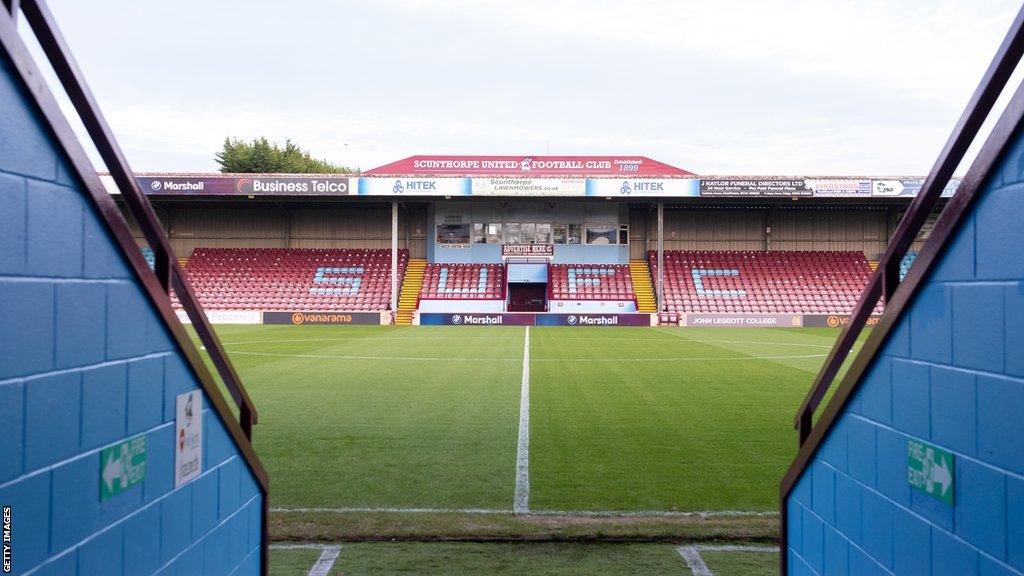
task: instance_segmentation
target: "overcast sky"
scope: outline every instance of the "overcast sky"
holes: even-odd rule
[[[638,154],[704,174],[922,174],[928,171],[1018,9],[1013,0],[923,0],[830,2],[633,0],[522,0],[493,3],[479,0],[261,1],[50,0],[50,5],[135,171],[214,171],[213,155],[225,137],[291,139],[321,157],[366,169],[413,154]]]

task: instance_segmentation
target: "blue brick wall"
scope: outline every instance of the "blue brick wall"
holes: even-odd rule
[[[977,200],[973,210],[902,317],[791,494],[787,504],[790,573],[825,576],[878,574],[971,576],[1024,574],[1024,249],[1024,135],[1019,134]],[[955,453],[954,507],[910,488],[907,481],[907,440],[916,438]]]
[[[174,489],[174,396],[198,387],[181,354],[82,190],[71,181],[66,161],[22,90],[5,53],[0,55],[0,392],[0,504],[13,506],[13,573],[40,575],[258,574],[262,502],[258,486],[219,418],[204,397],[204,467],[201,477]],[[147,436],[147,474],[144,482],[101,503],[100,499],[100,449],[137,435]]]

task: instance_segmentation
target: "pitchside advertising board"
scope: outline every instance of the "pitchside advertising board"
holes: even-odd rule
[[[542,314],[520,313],[460,313],[456,314],[434,313],[420,313],[419,318],[420,325],[470,326],[494,326],[498,325],[521,326],[651,326],[652,314]]]
[[[358,195],[407,196],[467,196],[471,194],[471,178],[360,178],[358,184]]]
[[[672,198],[691,197],[794,197],[875,199],[882,198],[909,198],[918,195],[924,184],[923,178],[898,178],[710,177],[699,179],[688,175],[671,178],[635,177],[643,174],[632,174],[626,178],[602,177],[561,177],[528,172],[499,176],[454,177],[408,176],[377,177],[317,176],[285,176],[149,175],[136,178],[144,193],[155,195],[206,196],[329,196],[449,197],[464,196],[491,197],[652,197]],[[952,180],[943,190],[942,197],[951,197],[959,185],[960,180]],[[101,179],[111,193],[118,193],[109,175],[102,175]]]
[[[155,195],[175,195],[272,196],[322,196],[347,195],[352,193],[352,185],[356,179],[345,176],[270,176],[254,175],[250,176],[210,177],[170,176],[152,176],[138,177],[137,182],[144,193]]]
[[[301,325],[311,324],[325,325],[381,325],[381,313],[331,312],[263,312],[263,324],[280,324]]]

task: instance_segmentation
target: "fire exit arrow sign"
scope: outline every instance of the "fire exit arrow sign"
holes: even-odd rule
[[[908,443],[908,482],[911,487],[944,502],[950,506],[954,505],[955,481],[955,462],[954,455],[950,452],[929,444],[910,439]]]
[[[140,436],[119,443],[102,450],[100,456],[100,500],[104,501],[119,494],[144,480],[146,475],[146,463],[147,449],[145,436]]]

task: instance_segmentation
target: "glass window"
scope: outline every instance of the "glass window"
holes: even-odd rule
[[[486,226],[482,223],[474,223],[472,233],[472,242],[476,244],[481,244],[486,242],[485,232],[484,227]]]
[[[565,224],[552,224],[553,238],[553,244],[565,244],[567,240],[567,228]]]
[[[437,243],[440,245],[468,245],[470,240],[470,225],[466,224],[440,224],[436,226],[437,232]]]
[[[520,223],[505,223],[504,238],[505,242],[511,244],[517,244],[521,243]]]
[[[590,245],[610,245],[617,244],[617,230],[615,227],[601,226],[587,226],[586,231],[586,243]]]
[[[523,223],[521,226],[521,240],[523,244],[533,244],[536,240],[536,224],[532,223]]]
[[[538,223],[536,226],[536,244],[552,244],[551,231],[552,225],[547,223],[542,224]]]
[[[628,226],[622,224],[619,228],[618,243],[621,245],[629,245]]]
[[[568,231],[567,244],[581,244],[581,225],[577,224],[568,224]]]
[[[487,225],[486,241],[490,244],[502,244],[502,223],[491,223]]]

